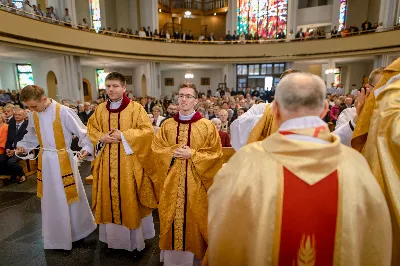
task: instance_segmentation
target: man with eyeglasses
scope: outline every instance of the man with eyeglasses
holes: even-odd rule
[[[213,183],[214,174],[222,167],[222,150],[220,138],[217,130],[211,121],[203,118],[200,113],[193,110],[198,102],[198,92],[194,84],[181,84],[178,96],[179,112],[173,118],[165,121],[154,138],[151,146],[156,166],[151,176],[159,198],[160,234],[161,261],[166,265],[198,265],[205,255],[208,247],[207,219],[208,213],[207,191]]]

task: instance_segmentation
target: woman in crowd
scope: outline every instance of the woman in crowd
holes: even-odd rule
[[[159,106],[157,105],[153,107],[152,111],[154,119],[153,124],[152,122],[153,126],[155,126],[160,127],[161,121],[165,119],[165,118],[166,117],[162,116],[163,112],[162,108]]]
[[[335,105],[331,108],[330,113],[330,118],[332,123],[336,125],[336,121],[337,121],[339,115],[340,101],[338,98],[335,102]]]
[[[0,156],[4,156],[3,155],[5,152],[5,146],[7,139],[8,130],[8,126],[6,122],[5,117],[3,113],[0,113]]]
[[[222,147],[231,147],[229,134],[227,132],[221,131],[221,120],[217,118],[213,118],[212,120],[211,118],[211,122],[216,126],[217,130],[219,133],[221,141]]]

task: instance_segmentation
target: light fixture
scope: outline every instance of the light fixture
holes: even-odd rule
[[[189,11],[185,11],[184,15],[185,13],[185,16],[190,16],[192,13]]]
[[[327,74],[333,74],[335,70],[332,68],[328,68],[327,70],[326,68],[325,74],[329,75]]]
[[[162,11],[160,7],[159,11],[161,14]]]
[[[216,16],[216,13],[214,13],[214,16]]]
[[[225,9],[225,12],[229,11],[227,10],[229,9]]]
[[[193,79],[194,78],[194,74],[190,72],[186,72],[185,75],[185,79]]]

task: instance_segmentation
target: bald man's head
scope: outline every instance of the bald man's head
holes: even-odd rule
[[[219,112],[219,119],[220,119],[222,123],[224,123],[228,121],[228,113],[225,109],[221,109]]]
[[[298,117],[309,116],[321,116],[321,113],[326,111],[326,87],[324,81],[319,77],[315,75],[307,73],[294,73],[286,76],[278,83],[275,95],[275,102],[274,107],[278,109],[281,119],[285,120]]]

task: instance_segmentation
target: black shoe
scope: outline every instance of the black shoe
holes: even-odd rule
[[[76,248],[86,248],[84,241],[84,239],[81,239],[72,243],[72,247],[73,249]]]
[[[144,252],[144,250],[140,251],[139,251],[136,249],[132,251],[131,254],[132,258],[135,260],[139,259],[143,256]]]

